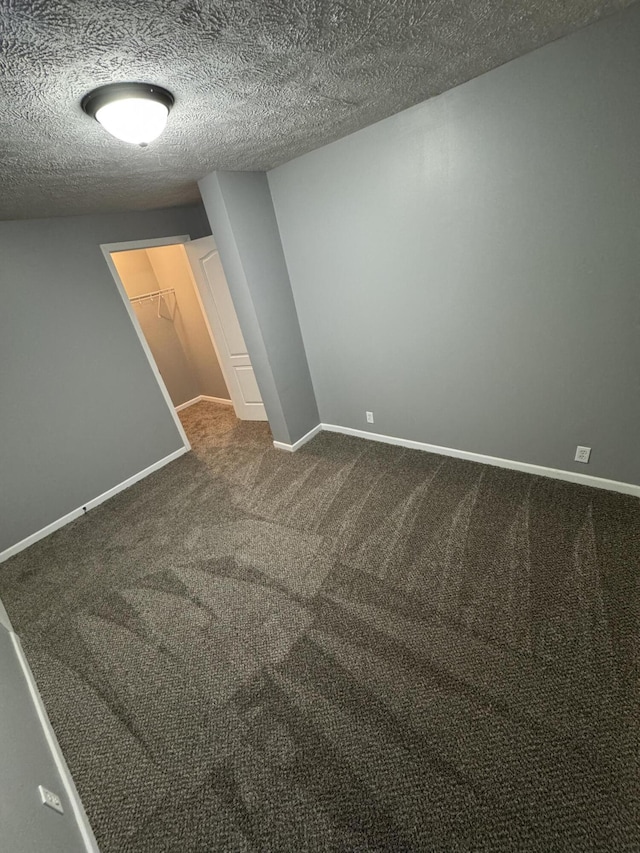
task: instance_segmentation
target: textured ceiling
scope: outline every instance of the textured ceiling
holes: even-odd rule
[[[452,87],[631,3],[627,0],[288,0],[0,0],[0,219],[170,206],[199,199],[195,181],[213,169],[265,170]],[[124,80],[152,81],[171,90],[177,98],[165,134],[145,151],[117,141],[79,110],[82,96],[97,85]]]

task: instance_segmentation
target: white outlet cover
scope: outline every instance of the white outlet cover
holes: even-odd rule
[[[374,421],[373,412],[367,410],[366,415],[366,419],[368,423],[374,423]]]
[[[40,785],[38,789],[40,794],[42,804],[61,814],[65,814],[60,797],[54,793]]]
[[[575,457],[575,461],[583,463],[588,463],[590,458],[591,448],[584,446],[577,446]]]

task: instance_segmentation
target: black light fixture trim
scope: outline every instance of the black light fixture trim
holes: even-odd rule
[[[81,109],[94,119],[99,109],[109,103],[127,98],[141,97],[156,101],[164,104],[169,112],[176,101],[171,92],[157,85],[138,82],[125,82],[104,85],[93,90],[85,95],[81,102]]]

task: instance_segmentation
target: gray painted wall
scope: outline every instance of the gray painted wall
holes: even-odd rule
[[[201,206],[144,212],[0,223],[0,552],[49,524],[181,447],[181,441],[100,249],[102,243],[153,238],[189,233],[194,238],[208,233],[208,225]]]
[[[217,245],[267,414],[274,440],[292,444],[320,422],[281,242],[266,175],[260,172],[216,172],[206,177],[198,183]]]
[[[75,818],[67,789],[59,772],[45,737],[9,632],[0,626],[0,751],[2,757],[2,771],[0,775],[0,822],[2,837],[1,848],[12,853],[33,853],[46,850],[52,853],[79,853],[87,850]],[[41,784],[61,797],[65,814],[61,815],[42,805],[38,791]]]
[[[490,455],[640,484],[640,230],[640,51],[640,5],[510,63],[449,92],[291,162],[268,175],[322,421]],[[577,443],[594,448],[589,466],[572,462]],[[375,425],[366,425],[365,410],[374,410]]]

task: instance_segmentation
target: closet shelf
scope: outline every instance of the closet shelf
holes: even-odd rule
[[[145,301],[151,301],[156,298],[158,298],[167,294],[175,293],[175,288],[168,288],[166,289],[158,290],[150,292],[133,297],[131,297],[129,301],[133,304]]]

